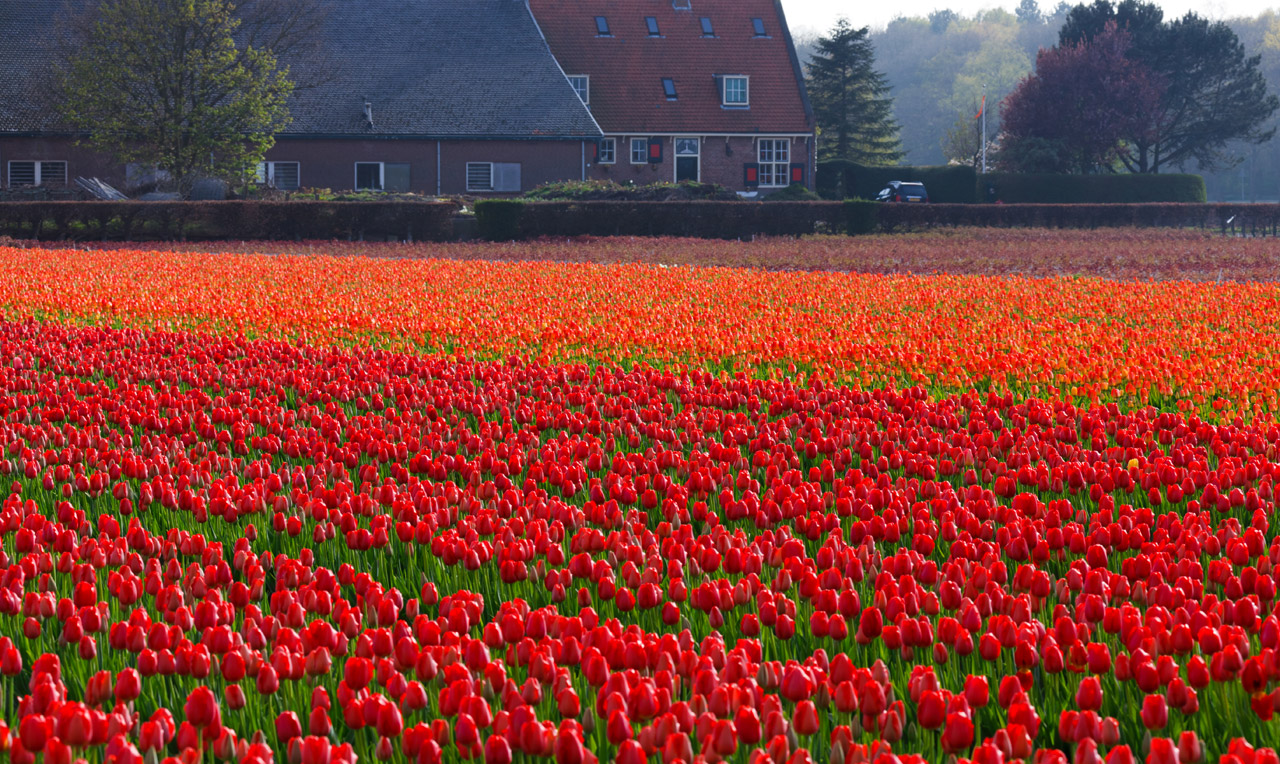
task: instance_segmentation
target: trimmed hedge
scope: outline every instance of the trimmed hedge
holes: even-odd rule
[[[1200,175],[1184,174],[1047,175],[1002,173],[987,173],[979,177],[981,201],[1001,201],[1005,203],[1078,204],[1122,203],[1127,204],[1154,203],[1204,203],[1207,197],[1203,179]]]
[[[493,241],[510,241],[520,237],[520,224],[526,203],[520,200],[506,199],[479,200],[475,205],[475,213],[478,235],[482,238]]]
[[[1077,204],[1204,203],[1207,197],[1203,178],[1197,175],[1181,174],[1050,175],[1044,174],[990,173],[980,175],[968,166],[919,167],[905,166],[865,166],[843,160],[830,160],[818,163],[816,181],[817,192],[825,199],[863,198],[872,199],[892,180],[923,182],[928,190],[931,203],[940,204],[1002,201],[1006,203]]]
[[[844,160],[828,160],[817,164],[816,189],[823,198],[832,199],[858,198],[872,200],[892,180],[924,183],[932,203],[969,203],[977,201],[977,174],[971,166],[866,166]]]
[[[1033,227],[1086,229],[1108,227],[1185,227],[1221,230],[1242,230],[1274,232],[1280,224],[1280,205],[1272,204],[1040,204],[928,205],[884,204],[879,207],[879,221],[882,231],[896,231],[935,227]]]
[[[1081,228],[1116,227],[1191,227],[1272,235],[1280,231],[1280,204],[886,204],[862,201],[777,202],[713,201],[643,202],[609,201],[567,202],[524,202],[516,200],[484,200],[476,203],[476,224],[480,237],[495,240],[585,236],[679,236],[700,238],[747,239],[757,236],[800,236],[814,233],[853,234],[953,226]],[[46,239],[232,239],[341,239],[448,240],[454,237],[453,215],[458,206],[450,202],[230,202],[0,202],[0,236]]]
[[[521,238],[592,236],[678,236],[699,238],[746,239],[756,236],[798,236],[819,232],[842,233],[846,227],[843,204],[838,202],[770,202],[724,201],[638,202],[624,201],[548,202],[513,203],[522,206],[517,228],[518,236],[510,236],[509,221],[504,215],[514,208],[494,206],[501,200],[485,200],[476,203],[479,237],[494,240]]]
[[[886,204],[856,200],[841,202],[524,202],[493,200],[476,203],[480,238],[504,240],[546,237],[603,236],[680,236],[700,238],[747,239],[757,235],[798,236],[818,232],[860,234],[880,230],[889,232],[954,226],[1078,228],[1125,227],[1189,227],[1274,233],[1280,229],[1280,205],[1202,204],[983,204]],[[509,229],[518,210],[515,236]]]
[[[460,206],[453,202],[328,202],[316,201],[118,202],[87,201],[83,202],[0,202],[0,234],[15,238],[81,240],[275,239],[280,240],[341,239],[450,240],[453,236],[452,217]]]
[[[844,203],[846,230],[847,235],[857,235],[874,233],[879,229],[880,225],[879,221],[880,209],[883,205],[879,202],[858,200],[849,200]]]

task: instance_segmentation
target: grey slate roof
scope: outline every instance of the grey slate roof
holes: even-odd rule
[[[293,122],[282,135],[343,137],[508,138],[597,137],[602,132],[565,78],[522,0],[330,0],[324,32],[328,73],[322,84],[296,92],[290,103]],[[0,133],[63,132],[45,97],[50,51],[44,42],[53,18],[68,8],[97,0],[0,0],[0,107]],[[364,102],[372,104],[373,127],[365,120]],[[302,79],[297,63],[285,60]]]

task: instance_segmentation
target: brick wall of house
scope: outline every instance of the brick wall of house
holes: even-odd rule
[[[436,194],[439,182],[439,192],[445,195],[466,195],[466,163],[471,162],[517,163],[521,165],[521,189],[525,191],[543,183],[582,178],[583,152],[591,146],[580,141],[441,141],[439,153],[441,168],[437,179],[437,143],[433,141],[402,140],[386,141],[282,139],[266,154],[269,161],[299,161],[300,182],[303,187],[342,189],[351,189],[355,181],[355,163],[363,162],[408,163],[410,167],[410,189],[415,193]]]
[[[113,162],[107,157],[84,147],[77,146],[71,137],[45,137],[33,138],[0,136],[0,187],[9,188],[9,162],[14,161],[67,161],[67,175],[69,182],[78,176],[95,177],[122,189],[125,182],[125,169],[123,165]]]
[[[700,145],[700,182],[719,184],[736,191],[748,190],[744,174],[744,164],[758,162],[756,138],[741,136],[728,137],[702,137]],[[630,144],[632,135],[605,134],[616,139],[616,155],[614,164],[592,163],[588,173],[593,179],[610,180],[624,184],[630,182],[638,185],[674,181],[676,166],[675,145],[672,136],[662,136],[662,161],[657,163],[632,164],[630,160]],[[805,164],[805,185],[813,187],[813,166],[810,149],[813,139],[793,138],[790,142],[790,163]],[[764,196],[777,188],[761,187],[757,189]]]
[[[362,162],[406,163],[410,165],[410,189],[415,192],[432,195],[437,192],[437,142],[430,140],[325,140],[281,138],[267,154],[267,161],[299,162],[299,180],[302,187],[350,190],[355,184],[355,163]],[[466,163],[471,162],[500,162],[521,164],[521,190],[527,190],[546,182],[581,179],[585,152],[593,151],[593,142],[548,141],[444,141],[440,143],[441,171],[439,179],[441,193],[448,195],[466,194]],[[96,152],[76,145],[74,139],[58,137],[34,138],[0,136],[0,187],[8,188],[8,163],[12,160],[67,161],[68,181],[78,176],[97,177],[123,190],[127,185],[125,167]]]

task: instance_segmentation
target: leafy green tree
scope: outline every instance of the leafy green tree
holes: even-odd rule
[[[1096,0],[1091,6],[1080,5],[1071,10],[1060,33],[1060,45],[1066,46],[1096,38],[1112,22],[1129,33],[1133,44],[1127,57],[1145,66],[1164,83],[1164,94],[1151,122],[1129,138],[1134,150],[1124,157],[1126,167],[1133,172],[1157,172],[1166,167],[1182,167],[1192,162],[1205,169],[1231,166],[1239,161],[1238,144],[1263,144],[1275,133],[1270,120],[1280,106],[1280,100],[1270,93],[1260,67],[1260,56],[1248,56],[1237,35],[1223,22],[1210,22],[1192,13],[1171,22],[1164,22],[1161,9],[1150,3],[1126,0],[1114,6],[1107,0]]]
[[[123,163],[140,162],[166,172],[179,191],[186,193],[198,177],[214,177],[237,183],[249,178],[276,136],[289,122],[287,102],[293,88],[287,68],[281,67],[271,49],[236,41],[242,24],[228,0],[106,0],[70,33],[75,42],[57,73],[62,115],[71,125],[87,133],[86,143]]]
[[[946,33],[951,24],[959,18],[956,13],[949,9],[939,9],[932,12],[928,15],[928,19],[931,31],[936,34],[942,34]]]
[[[1016,10],[1016,15],[1020,23],[1029,24],[1041,24],[1046,20],[1040,8],[1037,0],[1022,0]]]
[[[895,164],[901,157],[897,125],[893,119],[889,88],[883,75],[875,70],[874,50],[869,38],[869,28],[855,29],[842,17],[827,36],[820,38],[808,67],[808,88],[816,119],[820,138],[819,157],[825,159],[838,158],[871,165]]]

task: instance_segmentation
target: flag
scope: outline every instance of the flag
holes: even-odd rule
[[[985,109],[985,92],[982,97],[980,108],[978,112],[975,116],[975,119],[980,119]]]

